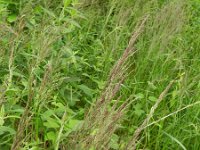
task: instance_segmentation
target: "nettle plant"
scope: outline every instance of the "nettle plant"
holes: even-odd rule
[[[1,63],[0,78],[1,89],[0,98],[0,148],[7,149],[11,146],[13,150],[18,148],[23,145],[24,149],[31,148],[37,148],[39,144],[40,147],[47,148],[53,147],[58,150],[60,144],[76,127],[81,121],[83,117],[83,110],[81,105],[77,105],[81,108],[73,110],[69,108],[74,106],[79,101],[81,97],[88,97],[90,100],[95,92],[82,82],[80,77],[75,75],[84,70],[80,69],[85,65],[85,61],[82,57],[77,55],[77,50],[71,49],[71,45],[70,40],[73,36],[72,32],[81,26],[76,22],[76,18],[85,19],[81,13],[76,8],[77,0],[65,0],[61,2],[49,1],[40,1],[32,0],[30,1],[22,0],[20,1],[1,1],[0,4],[1,17],[0,32],[1,37],[0,42],[1,54],[0,59]]]
[[[195,0],[188,1],[180,0],[169,1],[165,0],[132,0],[61,0],[0,0],[0,149],[25,149],[70,149],[77,150],[88,149],[92,150],[99,149],[160,149],[178,149],[182,146],[182,149],[199,149],[199,134],[198,130],[199,120],[199,110],[197,106],[189,110],[185,110],[199,104],[199,50],[199,31],[199,3]]]

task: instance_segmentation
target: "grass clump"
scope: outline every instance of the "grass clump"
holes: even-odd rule
[[[104,149],[190,149],[198,150],[200,146],[199,141],[199,84],[199,33],[199,22],[200,4],[196,1],[175,0],[171,1],[165,0],[135,0],[131,1],[109,0],[105,1],[95,0],[46,0],[42,1],[30,0],[21,0],[17,1],[12,0],[8,1],[0,1],[0,137],[0,149],[10,149],[14,150],[23,149],[71,149],[84,150],[89,149],[93,150]]]

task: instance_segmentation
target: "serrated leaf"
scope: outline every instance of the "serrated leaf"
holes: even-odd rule
[[[119,143],[118,145],[119,137],[119,136],[115,134],[113,134],[111,139],[110,146],[112,149],[117,150],[119,149]]]
[[[87,86],[82,84],[83,85],[78,85],[78,88],[82,90],[84,93],[90,97],[94,96],[93,95],[93,90],[91,89]]]

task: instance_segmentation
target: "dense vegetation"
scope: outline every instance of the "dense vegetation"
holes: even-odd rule
[[[195,0],[0,0],[0,150],[36,149],[91,150],[107,149],[114,150],[154,149],[158,150],[162,149],[167,150],[171,149],[200,150],[200,48],[200,0]]]

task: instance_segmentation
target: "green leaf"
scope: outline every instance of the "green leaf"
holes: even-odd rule
[[[153,82],[148,81],[148,84],[151,89],[156,90],[157,88],[153,83]]]
[[[55,102],[50,103],[55,106],[64,110],[66,109],[66,105],[65,107],[62,103],[58,102],[59,103]]]
[[[48,117],[49,119],[49,117],[54,115],[55,114],[53,110],[49,109],[48,110],[44,112],[41,116],[43,120],[47,120]]]
[[[5,114],[4,105],[2,105],[0,113],[0,126],[3,126],[4,122],[4,116]]]
[[[170,107],[174,106],[176,102],[176,98],[178,94],[177,90],[174,90],[172,93],[172,98],[170,100]]]
[[[1,127],[4,123],[4,121],[3,117],[0,117],[0,125]]]
[[[64,6],[65,8],[69,6],[71,4],[72,0],[64,0]]]
[[[17,5],[19,3],[15,2],[11,1],[13,0],[0,0],[0,4],[12,4]]]
[[[70,119],[68,123],[67,124],[67,128],[71,130],[71,131],[75,131],[79,129],[81,124],[83,123],[83,121],[74,119]]]
[[[80,121],[79,120],[71,119],[68,124],[69,129],[70,128],[74,128],[77,124],[78,125]]]
[[[143,99],[144,98],[144,94],[140,93],[139,93],[135,95],[135,98],[138,99]]]
[[[36,14],[42,14],[43,10],[42,10],[41,6],[36,6],[38,7],[35,7],[33,12]]]
[[[56,139],[56,135],[55,132],[51,131],[46,134],[46,138],[44,139],[52,141],[54,143]]]
[[[17,19],[17,15],[16,14],[12,14],[8,16],[7,21],[10,23],[12,23],[16,21]]]
[[[142,105],[140,104],[136,104],[134,107],[135,111],[134,112],[137,116],[141,116],[144,112],[141,108],[142,108]]]
[[[4,126],[0,126],[0,135],[5,134],[3,133],[8,132],[13,135],[14,134],[16,133],[15,130],[9,127]]]
[[[93,95],[93,90],[91,89],[87,86],[82,84],[83,85],[78,85],[78,88],[82,90],[84,93],[90,97],[94,96]]]
[[[49,117],[45,119],[47,119],[47,122],[44,122],[44,126],[48,127],[46,128],[51,128],[55,129],[60,127],[60,126],[57,121],[58,120],[53,119]]]
[[[113,134],[111,139],[110,146],[112,149],[117,150],[119,149],[119,143],[118,145],[119,137],[119,136],[115,134]]]
[[[149,96],[149,100],[155,102],[157,101],[157,98],[153,96]]]

